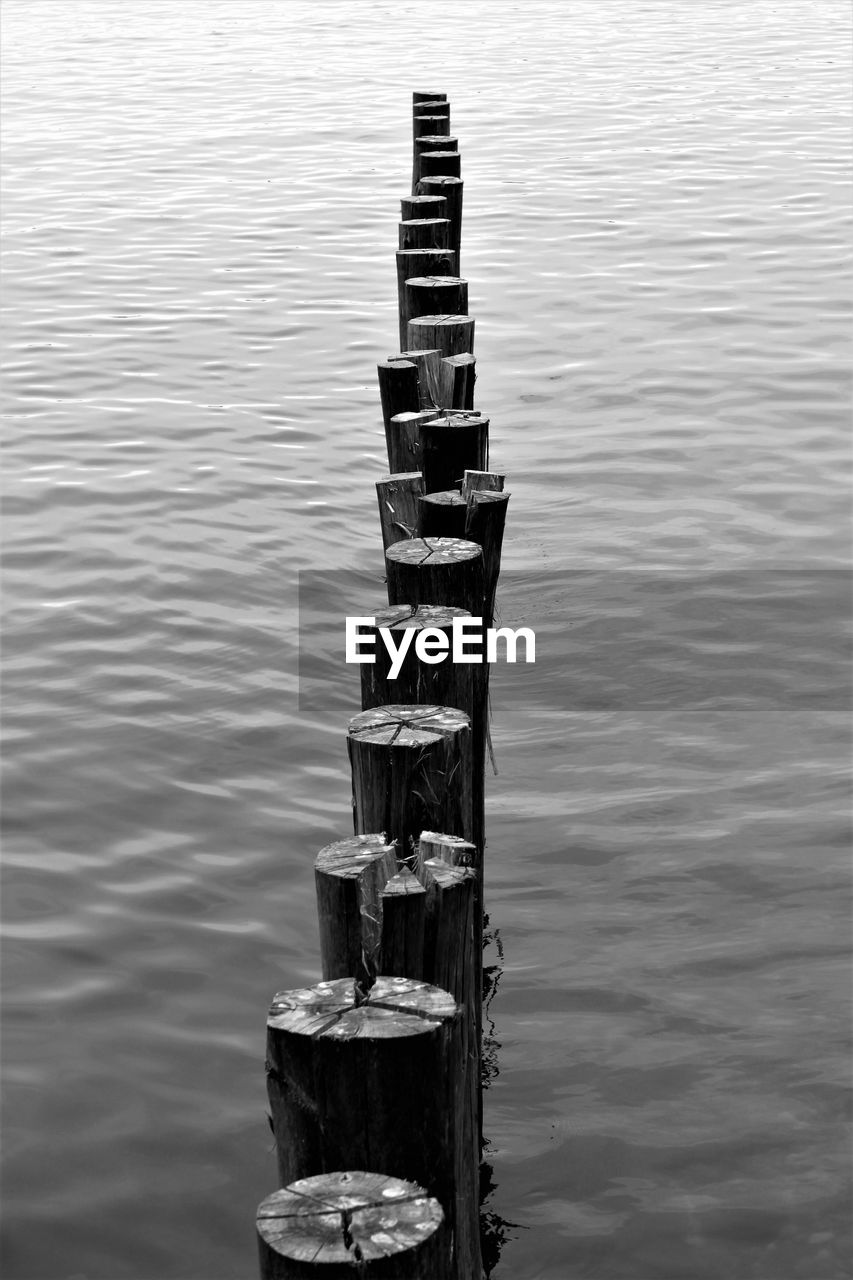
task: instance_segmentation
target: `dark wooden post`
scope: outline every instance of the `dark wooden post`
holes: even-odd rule
[[[435,537],[464,538],[468,508],[465,500],[457,489],[424,494],[419,498],[420,508],[417,536],[423,538]]]
[[[390,420],[397,414],[407,411],[416,411],[420,408],[418,382],[418,369],[416,363],[399,358],[378,362],[377,369],[381,406],[387,447],[390,454]]]
[[[466,314],[468,306],[468,282],[458,277],[440,274],[411,276],[406,279],[404,287],[404,313],[406,323],[420,316],[430,314]],[[402,346],[400,350],[409,349],[422,349],[419,344],[412,344],[410,348]],[[403,334],[409,333],[407,328]]]
[[[439,152],[443,154],[450,152],[458,153],[458,138],[443,133],[438,128],[434,134],[425,129],[415,135],[414,144],[414,155],[412,189],[412,194],[417,194],[418,183],[423,173],[422,157],[427,152]],[[452,167],[445,171],[451,173],[456,172]]]
[[[447,211],[448,205],[446,198],[441,195],[417,195],[401,197],[401,220],[405,221],[425,219],[441,219],[450,221]]]
[[[399,976],[423,980],[424,942],[427,891],[418,878],[407,866],[388,881],[381,895],[381,944],[379,958],[379,971],[386,976]]]
[[[406,350],[414,350],[424,348],[431,349],[436,348],[440,350],[443,358],[473,352],[475,322],[474,318],[466,315],[432,314],[417,317],[408,322]]]
[[[261,1280],[335,1280],[335,1276],[352,1280],[379,1280],[393,1275],[410,1280],[453,1280],[449,1273],[450,1246],[445,1215],[439,1203],[415,1183],[377,1173],[349,1171],[319,1174],[299,1180],[265,1198],[258,1207],[256,1219]]]
[[[449,105],[446,93],[426,91],[413,91],[412,97],[413,107],[415,111],[426,104],[433,105],[439,104],[447,106],[449,111]]]
[[[395,1177],[416,1181],[446,1209],[454,1250],[452,1277],[476,1276],[479,1174],[465,1140],[465,1115],[469,1101],[459,1086],[464,1077],[463,1014],[449,993],[409,979],[380,976],[364,996],[349,978],[276,995],[267,1022],[267,1083],[282,1187],[308,1174],[377,1167]]]
[[[350,720],[347,743],[352,772],[354,825],[355,832],[384,830],[389,841],[397,841],[399,863],[411,858],[421,829],[437,829],[473,839],[472,762],[471,721],[467,714],[455,708],[413,704],[392,704],[365,710]]]
[[[435,277],[454,277],[456,257],[455,251],[450,249],[406,249],[396,251],[400,346],[401,350],[407,349],[406,326],[409,316],[407,311],[406,282],[411,278],[427,275]]]
[[[483,563],[482,550],[477,544],[461,539],[435,538],[426,539],[416,538],[390,546],[385,555],[389,605],[406,604],[410,605],[431,604],[458,607],[480,617],[483,601]]]
[[[441,195],[447,200],[446,215],[451,222],[450,245],[457,253],[457,270],[461,270],[461,229],[464,186],[462,178],[447,174],[421,178],[418,185],[418,195]]]
[[[360,834],[332,843],[320,851],[315,861],[315,881],[318,911],[322,970],[325,980],[357,974],[363,955],[372,956],[378,951],[380,938],[380,895],[389,878],[397,873],[397,852],[395,847],[379,834]]]
[[[423,480],[420,472],[405,472],[385,476],[376,482],[376,486],[384,550],[399,541],[416,535],[420,511],[420,498],[423,493]]]
[[[461,176],[461,155],[458,151],[444,150],[421,152],[418,161],[420,179],[426,179],[438,176]]]
[[[431,664],[422,662],[416,652],[417,633],[426,629],[441,631],[452,644],[453,618],[470,618],[470,613],[463,608],[427,605],[412,606],[400,604],[375,612],[373,628],[363,627],[362,635],[372,638],[376,662],[361,664],[361,697],[363,709],[394,704],[419,703],[459,708],[473,720],[476,713],[474,665],[449,661]],[[395,679],[390,678],[391,656],[378,633],[380,628],[387,628],[399,650],[406,631],[413,631]]]
[[[495,596],[500,569],[502,544],[508,503],[510,496],[509,492],[473,491],[468,494],[465,537],[478,544],[483,548],[484,570],[484,604],[483,615],[485,628],[491,627],[494,615]]]
[[[476,362],[473,354],[465,353],[442,358],[440,365],[439,405],[444,409],[473,410]]]
[[[482,470],[488,467],[489,419],[479,412],[454,411],[435,418],[421,426],[421,470],[423,474],[425,493],[432,493],[461,487],[466,469]]]
[[[442,357],[440,351],[436,349],[424,349],[419,351],[403,352],[403,357],[416,365],[418,370],[420,409],[436,409],[440,406],[441,366]]]
[[[396,414],[391,420],[389,431],[389,469],[392,474],[420,470],[422,453],[421,430],[424,423],[439,415],[438,409]]]
[[[445,218],[418,218],[398,223],[398,246],[400,250],[421,248],[432,249],[448,249],[450,222]]]

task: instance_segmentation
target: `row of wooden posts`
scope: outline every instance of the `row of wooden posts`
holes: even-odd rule
[[[266,1071],[280,1186],[257,1209],[261,1280],[355,1277],[413,1280],[480,1280],[479,1193],[481,1103],[484,775],[488,743],[488,664],[421,661],[411,643],[398,676],[390,679],[387,649],[377,642],[375,664],[361,665],[362,710],[348,726],[355,832],[321,849],[315,867],[323,982],[311,988],[277,993],[268,1017]],[[445,94],[413,94],[413,194],[402,199],[397,267],[400,350],[377,366],[390,473],[376,482],[389,602],[374,611],[376,628],[432,630],[450,638],[455,618],[475,617],[491,626],[508,498],[503,476],[488,469],[489,418],[474,406],[474,318],[468,314],[468,285],[460,275],[463,182]]]

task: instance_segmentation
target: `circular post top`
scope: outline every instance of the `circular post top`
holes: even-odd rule
[[[275,995],[269,1013],[267,1025],[269,1029],[310,1036],[314,1040],[346,1040],[368,1036],[381,1039],[402,1036],[414,1036],[431,1031],[443,1021],[457,1014],[458,1006],[450,994],[432,985],[411,979],[394,977],[378,977],[365,1000],[357,1005],[353,978],[344,978],[320,983],[313,987],[281,992]]]
[[[408,285],[418,287],[453,287],[461,285],[467,285],[467,279],[453,276],[414,276],[407,278],[406,283]]]
[[[386,552],[386,559],[405,564],[415,564],[444,565],[482,558],[482,550],[479,544],[465,539],[440,537],[405,539],[389,547]]]
[[[452,624],[454,617],[472,617],[469,610],[453,606],[421,605],[417,606],[401,604],[375,612],[375,626],[390,630],[421,629],[441,627]]]

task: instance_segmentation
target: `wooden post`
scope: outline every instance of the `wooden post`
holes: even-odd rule
[[[439,152],[443,154],[450,152],[458,153],[458,138],[443,133],[438,127],[433,134],[428,128],[418,129],[419,121],[415,127],[412,185],[412,195],[417,194],[418,184],[424,171],[422,161],[425,152]],[[442,172],[454,173],[455,169],[444,166]]]
[[[335,1280],[335,1276],[352,1280],[376,1280],[393,1275],[411,1280],[452,1280],[449,1273],[450,1244],[445,1216],[440,1204],[415,1183],[377,1173],[351,1171],[320,1174],[300,1179],[264,1198],[256,1214],[261,1280]]]
[[[427,891],[418,878],[407,866],[388,881],[381,895],[381,943],[379,957],[379,971],[386,976],[398,976],[424,980],[424,938]]]
[[[420,408],[419,399],[417,363],[400,358],[395,358],[379,362],[377,369],[381,406],[387,447],[390,454],[390,420],[397,414],[407,411],[416,411]]]
[[[418,351],[405,351],[403,357],[416,365],[418,370],[420,409],[438,409],[441,403],[440,397],[442,359],[441,352],[437,349],[425,349]]]
[[[420,136],[450,136],[450,129],[449,108],[446,114],[441,114],[437,108],[430,108],[428,104],[422,114],[414,113],[413,118],[413,139],[415,143]]]
[[[423,424],[438,416],[439,410],[424,410],[397,414],[391,420],[389,431],[389,469],[391,473],[408,472],[420,469],[422,452],[421,431]]]
[[[406,326],[409,316],[407,312],[406,281],[414,277],[422,277],[426,274],[436,277],[454,277],[456,256],[452,249],[406,249],[396,251],[396,258],[400,345],[401,351],[407,347],[407,333]]]
[[[415,646],[417,633],[426,629],[440,630],[452,642],[453,618],[470,618],[470,613],[463,608],[427,605],[412,606],[401,604],[374,613],[374,628],[362,627],[362,635],[372,638],[376,662],[361,664],[361,699],[363,709],[394,704],[423,704],[453,707],[465,712],[473,722],[478,710],[475,698],[474,665],[446,660],[435,664],[424,663],[418,657]],[[384,627],[391,633],[398,651],[404,639],[404,633],[410,629],[416,634],[410,639],[395,679],[390,679],[391,657],[377,632]]]
[[[426,925],[424,947],[424,974],[437,976],[429,979],[436,986],[440,974],[442,988],[451,994],[463,1010],[464,1085],[468,1100],[464,1116],[463,1140],[471,1153],[471,1158],[479,1164],[481,1115],[480,1080],[480,1045],[482,989],[482,954],[477,952],[475,873],[471,868],[452,867],[439,858],[424,862],[423,872],[426,885]]]
[[[437,537],[454,538],[464,538],[468,508],[465,500],[458,490],[453,489],[421,495],[420,500],[420,509],[417,536],[421,538]]]
[[[423,91],[413,91],[412,99],[413,103],[413,111],[425,104],[434,105],[439,104],[449,106],[446,93],[431,92]]]
[[[418,218],[398,223],[398,249],[448,249],[450,222],[445,218]]]
[[[483,560],[481,548],[475,543],[461,539],[435,538],[426,539],[416,538],[389,546],[385,556],[389,605],[405,604],[412,605],[429,604],[459,607],[477,616],[481,616],[483,599]]]
[[[501,560],[501,553],[508,501],[511,494],[505,492],[483,491],[473,491],[468,494],[465,537],[478,544],[483,548],[484,571],[484,599],[483,618],[485,627],[491,627],[494,616],[494,605]]]
[[[437,176],[461,176],[461,155],[458,151],[444,150],[421,152],[418,162],[420,179],[426,179]]]
[[[461,487],[466,469],[484,470],[488,467],[489,419],[479,412],[452,411],[421,426],[421,462],[425,491],[431,493]]]
[[[416,195],[401,197],[401,221],[406,221],[424,219],[445,219],[450,222],[447,211],[448,203],[444,195]]]
[[[352,771],[354,831],[384,830],[389,841],[396,841],[401,865],[411,858],[421,829],[438,829],[473,839],[472,762],[471,721],[467,714],[455,708],[413,704],[392,704],[363,711],[349,721],[347,744]]]
[[[475,321],[473,317],[465,315],[434,314],[417,317],[408,322],[406,349],[413,350],[424,348],[431,349],[436,348],[440,350],[444,359],[456,355],[473,353]]]
[[[322,972],[324,980],[355,975],[364,955],[369,957],[378,953],[380,938],[380,895],[389,878],[396,874],[397,854],[395,847],[380,834],[362,834],[332,843],[321,850],[315,861],[315,880],[318,910]]]
[[[454,836],[425,830],[420,836],[419,849],[422,865],[432,865],[432,861],[442,861],[453,867],[462,867],[472,869],[475,879],[475,899],[474,918],[476,971],[477,975],[474,992],[478,1032],[481,1027],[482,1005],[482,985],[481,981],[483,924],[483,851],[482,847]]]
[[[465,353],[442,358],[440,365],[440,383],[438,404],[444,409],[473,410],[476,360],[473,354]]]
[[[416,535],[420,511],[420,498],[423,493],[423,480],[420,472],[405,472],[383,476],[376,484],[384,550],[399,541]]]
[[[406,324],[413,319],[427,314],[466,314],[468,306],[468,282],[457,276],[439,275],[418,275],[407,277],[404,286],[404,315]],[[411,344],[409,348],[403,344],[400,349],[422,349],[420,344]],[[404,336],[408,334],[407,327],[403,332]]]
[[[461,270],[461,232],[463,197],[463,180],[448,173],[428,177],[423,175],[418,185],[418,195],[437,195],[445,197],[447,201],[447,216],[451,223],[450,244],[457,254],[457,270]]]
[[[351,979],[343,979],[306,989],[279,993],[273,1001],[267,1024],[267,1085],[277,1150],[280,1182],[284,1188],[298,1178],[350,1168],[378,1168],[393,1176],[415,1181],[444,1206],[452,1238],[454,1278],[477,1276],[478,1170],[465,1140],[464,1047],[462,1010],[447,992],[410,979],[381,976],[361,1000]]]
[[[466,470],[463,480],[462,495],[467,499],[470,493],[477,491],[485,491],[502,492],[504,488],[505,475],[501,473],[471,470]]]

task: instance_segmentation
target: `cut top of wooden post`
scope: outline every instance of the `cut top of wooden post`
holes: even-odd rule
[[[458,709],[433,705],[407,704],[392,704],[364,710],[349,721],[348,736],[382,745],[398,745],[402,747],[421,745],[443,738],[451,737],[460,731],[470,729],[470,719],[466,713]]]
[[[372,1263],[397,1258],[411,1280],[443,1280],[447,1273],[441,1254],[445,1217],[439,1203],[417,1184],[382,1174],[354,1170],[318,1174],[298,1180],[266,1197],[257,1208],[256,1225],[262,1248],[262,1280],[307,1274],[305,1266],[320,1275],[332,1269],[338,1275],[351,1273],[355,1277]],[[381,1274],[371,1269],[363,1274]],[[290,1262],[303,1265],[291,1269]]]
[[[413,105],[421,105],[425,103],[447,103],[447,93],[427,91],[413,91],[412,97]]]
[[[406,221],[417,219],[447,219],[447,198],[441,195],[417,195],[401,197],[401,220]]]
[[[374,617],[375,627],[396,631],[411,629],[419,630],[441,628],[452,624],[454,618],[470,617],[470,611],[459,607],[423,604],[417,606],[402,604],[392,606],[376,611]]]
[[[465,560],[475,560],[481,557],[482,551],[478,544],[460,538],[414,538],[396,544],[388,549],[387,558],[397,562],[420,566],[424,564],[436,565],[455,564]]]
[[[318,1039],[347,1040],[369,1036],[381,1039],[402,1036],[415,1036],[431,1031],[444,1020],[458,1014],[458,1006],[449,993],[421,982],[405,978],[379,976],[365,999],[358,1002],[353,979],[346,978],[320,983],[313,987],[279,992],[274,996],[268,1015],[268,1029]]]

